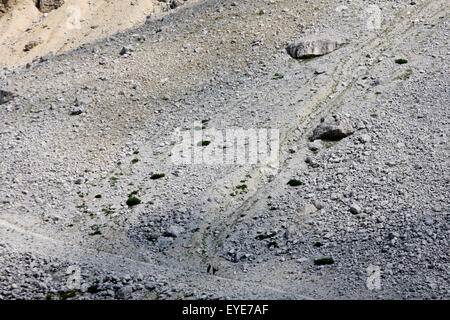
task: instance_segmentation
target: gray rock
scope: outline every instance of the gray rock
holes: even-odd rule
[[[184,1],[180,0],[171,0],[170,3],[170,8],[173,9],[174,9],[184,4]]]
[[[60,7],[63,5],[65,1],[63,0],[35,0],[35,4],[37,8],[38,8],[40,12],[45,13],[51,12],[51,11]]]
[[[88,105],[92,102],[90,98],[88,96],[82,95],[78,95],[80,96],[77,96],[74,102],[74,105],[77,106]]]
[[[351,213],[356,215],[357,214],[361,213],[362,209],[361,208],[358,204],[355,203],[351,205],[350,210]]]
[[[26,52],[30,51],[31,50],[38,45],[39,45],[40,42],[36,40],[31,40],[33,41],[28,42],[24,47],[23,51]]]
[[[126,57],[130,55],[133,50],[134,49],[130,46],[123,46],[119,54],[122,56]]]
[[[183,227],[175,225],[172,225],[165,231],[164,236],[168,237],[172,237],[175,238],[180,236],[185,230]]]
[[[132,286],[128,285],[123,287],[118,290],[117,290],[116,294],[116,298],[119,299],[126,299],[130,298],[133,291],[133,290]]]
[[[367,143],[371,141],[371,136],[368,134],[364,134],[362,135],[357,139],[362,143]]]
[[[0,105],[3,104],[10,102],[14,97],[14,94],[11,92],[6,91],[4,90],[0,90]]]
[[[308,147],[311,151],[316,152],[314,151],[319,151],[321,148],[322,147],[320,143],[316,142],[310,142],[309,144],[308,142]]]
[[[335,141],[346,137],[354,133],[354,129],[348,120],[342,118],[338,115],[333,115],[321,119],[321,123],[314,129],[313,134],[310,138],[310,141],[313,141],[317,139],[327,140],[331,140]]]
[[[293,43],[289,45],[286,49],[290,56],[296,59],[303,59],[307,58],[320,56],[331,53],[339,48],[343,45],[342,41],[325,37],[313,37],[305,39]]]

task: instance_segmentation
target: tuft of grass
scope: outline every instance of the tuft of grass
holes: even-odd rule
[[[334,261],[332,257],[322,257],[324,258],[315,259],[314,262],[315,265],[329,265],[334,263]]]
[[[127,201],[126,200],[126,204],[130,207],[137,205],[141,203],[141,200],[139,198],[135,197],[129,197]]]
[[[105,216],[109,216],[109,215],[114,213],[114,210],[105,208],[103,208],[102,211],[104,212]]]
[[[133,196],[138,194],[139,192],[139,190],[135,190],[133,191],[127,195],[129,196],[127,197],[131,198]]]
[[[198,143],[200,144],[197,145],[202,146],[208,146],[211,142],[212,141],[204,140]]]
[[[279,80],[284,78],[284,75],[279,73],[275,73],[273,77],[272,76],[272,80]]]
[[[299,186],[303,184],[302,181],[296,179],[293,179],[289,180],[287,184],[290,186],[295,187],[295,186]]]
[[[113,177],[110,178],[110,182],[111,186],[115,186],[116,183],[119,179],[118,178],[113,176]]]
[[[131,163],[134,164],[140,161],[138,160],[140,159],[135,158],[131,160]]]
[[[408,63],[408,60],[401,58],[400,59],[396,59],[395,62],[395,63],[400,64],[404,64]]]
[[[150,178],[150,179],[154,180],[159,179],[165,177],[165,174],[163,173],[154,173],[156,174],[152,174]]]
[[[279,248],[278,243],[275,241],[270,241],[267,245],[268,248],[274,247],[275,248]]]
[[[269,234],[261,234],[256,236],[255,239],[259,240],[263,240],[274,237],[277,233],[275,232],[273,232]]]
[[[132,153],[135,155],[139,154],[139,150],[136,150]]]
[[[68,298],[72,298],[76,296],[77,290],[74,289],[69,291],[64,292],[60,292],[59,295],[61,300],[66,300]]]

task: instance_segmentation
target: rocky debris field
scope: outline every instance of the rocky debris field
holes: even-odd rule
[[[449,115],[449,14],[446,0],[392,1],[347,1],[205,0],[147,19],[145,23],[58,55],[43,55],[24,66],[11,66],[0,71],[0,299],[441,299],[450,299],[449,272],[449,169],[448,150]],[[179,162],[175,150],[183,133],[201,133],[194,150],[227,150],[210,131],[231,129],[279,129],[279,151],[275,162],[228,164]],[[179,1],[165,1],[173,8]]]

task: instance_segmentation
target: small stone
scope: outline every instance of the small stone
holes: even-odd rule
[[[296,211],[300,214],[304,214],[305,215],[314,213],[318,211],[318,209],[312,204],[308,204],[301,208]]]
[[[116,298],[119,299],[126,299],[130,298],[133,291],[133,290],[132,286],[127,286],[120,288],[116,293]]]
[[[39,45],[39,41],[33,40],[29,42],[28,42],[25,46],[23,50],[25,52],[27,52],[31,50],[38,45]]]
[[[180,236],[185,230],[183,227],[175,225],[173,225],[169,227],[164,234],[164,236],[169,237],[175,238]]]
[[[370,142],[371,140],[371,136],[368,134],[364,134],[362,135],[358,138],[359,141],[364,144]]]
[[[315,152],[320,150],[321,148],[321,144],[317,142],[310,142],[309,144],[308,142],[308,147],[311,151]]]
[[[356,215],[357,214],[361,213],[362,209],[361,208],[358,204],[352,204],[350,208],[350,211],[351,213]]]

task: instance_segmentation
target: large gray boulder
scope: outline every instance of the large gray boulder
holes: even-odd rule
[[[304,59],[313,57],[322,56],[330,53],[340,48],[344,43],[341,39],[336,38],[332,38],[329,36],[311,36],[313,37],[308,37],[295,41],[289,45],[286,49],[290,56],[296,59]]]
[[[354,129],[352,125],[347,119],[343,119],[340,115],[335,114],[321,119],[321,123],[314,129],[313,134],[310,138],[310,142],[318,139],[335,141],[346,137],[354,133]]]

